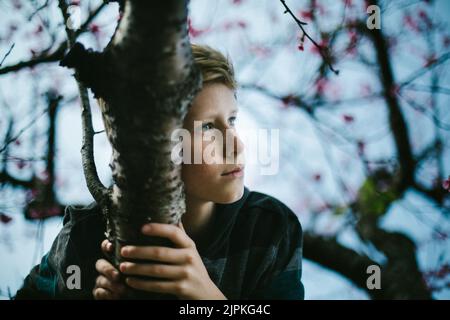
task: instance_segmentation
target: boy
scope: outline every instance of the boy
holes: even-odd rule
[[[113,249],[111,243],[104,239],[104,223],[101,213],[95,203],[85,208],[67,207],[63,227],[49,253],[44,256],[40,265],[34,267],[25,280],[24,286],[17,293],[16,298],[73,298],[118,299],[124,296],[129,288],[172,295],[181,299],[304,299],[304,290],[301,281],[302,229],[297,217],[285,204],[270,196],[249,190],[244,184],[243,145],[234,128],[237,111],[235,94],[236,84],[232,65],[221,53],[207,46],[192,45],[193,57],[203,76],[203,88],[195,98],[183,124],[184,128],[194,135],[195,126],[201,125],[201,136],[213,129],[220,130],[224,137],[227,130],[232,134],[234,145],[230,153],[224,145],[213,155],[218,161],[213,164],[182,164],[182,175],[186,196],[186,211],[179,226],[152,223],[143,226],[142,232],[147,235],[167,238],[175,244],[174,248],[143,246],[125,246],[120,253],[126,258],[139,259],[139,263],[124,262],[120,266],[120,274],[102,255]],[[66,271],[69,265],[79,266],[81,271],[81,285],[77,288],[68,288],[67,281],[70,276]],[[203,148],[218,141],[202,141]],[[152,277],[146,279],[138,276]]]

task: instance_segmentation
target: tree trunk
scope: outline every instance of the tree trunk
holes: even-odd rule
[[[149,239],[140,232],[141,226],[149,221],[174,224],[178,223],[185,210],[184,187],[181,177],[181,165],[175,165],[171,160],[171,151],[174,144],[171,140],[171,133],[176,129],[182,127],[182,121],[193,98],[201,86],[201,74],[193,63],[187,28],[187,1],[172,0],[166,1],[135,1],[131,0],[124,3],[122,17],[114,35],[105,50],[100,53],[87,50],[80,44],[76,43],[60,64],[76,69],[78,78],[82,83],[91,88],[96,98],[101,98],[100,106],[107,135],[112,147],[112,159],[111,166],[114,184],[111,189],[101,198],[94,196],[101,205],[106,215],[107,223],[107,237],[114,243],[116,248],[114,262],[117,267],[121,260],[119,250],[125,244],[156,244],[171,245],[162,239]]]

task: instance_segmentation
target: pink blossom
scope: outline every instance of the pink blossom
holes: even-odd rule
[[[282,101],[284,107],[287,107],[291,105],[295,105],[296,103],[296,99],[295,95],[291,94],[289,94],[281,98],[281,102]]]
[[[4,224],[7,224],[11,222],[12,221],[12,217],[9,216],[3,213],[0,213],[0,222]]]
[[[428,67],[432,65],[436,62],[437,62],[437,59],[435,55],[434,54],[432,55],[427,57],[425,62],[424,67]]]
[[[312,10],[302,10],[299,12],[299,16],[303,19],[301,20],[307,21],[309,20],[310,22],[313,18],[313,14]]]
[[[447,36],[444,36],[443,40],[443,44],[446,48],[450,46],[450,36],[446,35]]]
[[[193,26],[192,21],[192,20],[188,18],[188,31],[190,36],[194,38],[199,36],[203,34],[204,32],[204,30],[197,29]]]
[[[442,186],[444,189],[450,192],[450,176],[445,180],[443,181]]]
[[[23,159],[19,159],[16,163],[17,168],[20,170],[21,170],[27,166],[26,160],[25,162]]]
[[[354,121],[354,117],[351,115],[347,114],[343,114],[342,117],[343,121],[347,123],[352,123]]]
[[[90,27],[90,31],[94,34],[97,35],[100,31],[100,27],[96,24],[92,24]]]
[[[406,14],[403,19],[404,24],[410,28],[412,30],[416,32],[420,31],[419,30],[417,22],[415,21],[414,20],[410,14]]]
[[[325,78],[320,78],[316,80],[315,85],[316,90],[318,94],[324,94],[326,89],[328,86],[328,80]]]
[[[419,12],[419,16],[423,22],[424,22],[427,27],[427,28],[431,28],[432,26],[432,22],[428,15],[424,10],[420,10]]]
[[[344,5],[350,8],[351,7],[353,7],[353,1],[351,0],[344,0],[343,3],[344,1]]]
[[[246,28],[247,27],[247,23],[244,21],[239,21],[238,20],[237,25],[242,28]]]
[[[387,93],[392,97],[395,97],[399,92],[400,88],[397,84],[395,84],[389,89],[391,90]]]
[[[42,24],[39,24],[36,28],[33,33],[35,34],[33,35],[37,35],[41,33],[42,33],[43,29],[43,28]]]
[[[360,90],[362,95],[366,96],[372,94],[372,89],[370,85],[366,83],[367,84],[362,84]]]
[[[22,8],[22,4],[20,0],[14,0],[13,3],[14,8],[18,10],[20,10]]]
[[[365,150],[365,143],[363,141],[359,140],[357,143],[358,155],[361,156],[364,154]]]

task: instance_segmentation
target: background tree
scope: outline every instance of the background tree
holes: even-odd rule
[[[373,298],[423,298],[448,296],[449,277],[448,236],[449,229],[448,133],[450,120],[445,112],[450,91],[448,69],[450,38],[447,25],[439,19],[439,13],[449,9],[442,1],[379,1],[300,1],[233,1],[212,5],[208,1],[194,0],[190,6],[189,32],[191,41],[210,44],[231,53],[238,75],[242,108],[257,125],[281,128],[280,173],[275,176],[249,176],[247,184],[282,198],[299,216],[305,229],[304,254],[306,262],[313,261],[342,275]],[[73,186],[69,181],[79,174],[58,169],[58,163],[69,163],[58,151],[58,138],[74,141],[63,137],[64,130],[55,130],[64,108],[79,108],[80,103],[69,72],[57,65],[69,48],[60,9],[55,1],[11,1],[0,4],[10,15],[2,28],[0,54],[1,133],[5,141],[1,148],[2,220],[9,229],[21,211],[27,218],[40,219],[60,214],[67,203],[63,198],[61,189],[80,188],[80,178]],[[69,36],[106,53],[102,55],[77,50],[67,57],[66,64],[78,64],[81,77],[83,61],[100,59],[99,68],[115,60],[112,42],[107,46],[121,18],[117,4],[105,4],[99,1],[71,3],[83,12],[82,27]],[[113,98],[104,92],[121,92],[120,80],[104,83],[87,73],[86,79],[96,95],[105,97],[104,114],[137,97],[124,94]],[[373,263],[382,267],[382,290],[368,290],[366,269]],[[366,7],[373,4],[381,6],[382,29],[368,30]],[[105,150],[99,111],[94,109],[94,127],[100,127],[86,135],[85,144],[94,134],[100,150]],[[142,145],[140,138],[152,132],[134,131],[125,124],[124,145]],[[149,44],[149,48],[165,38],[159,31],[165,23],[155,23],[148,31],[157,42]],[[125,59],[118,70],[94,73],[114,79],[124,70],[131,70]],[[113,180],[123,186],[129,184],[145,193],[144,180],[121,182],[118,173]],[[167,168],[159,183],[167,188],[168,175],[177,176],[175,168]],[[160,110],[172,102],[162,101],[145,110]],[[106,125],[108,136],[122,153],[121,141],[112,140],[113,131]],[[163,70],[165,64],[159,64],[160,68],[136,74],[136,78]],[[170,109],[166,119],[182,116],[183,108],[179,111]],[[113,163],[132,161],[116,152]],[[129,156],[139,162],[152,152],[150,148],[139,157]],[[134,85],[130,92],[144,94],[139,83]],[[189,71],[173,78],[178,80],[189,78]],[[58,174],[68,180],[58,186]],[[312,273],[304,272],[304,278],[307,282]],[[145,212],[125,205],[132,212]],[[107,101],[117,101],[118,105],[113,107]],[[125,174],[133,178],[133,169]],[[107,174],[101,173],[102,180],[107,180]],[[20,93],[13,88],[20,83]],[[182,203],[178,196],[173,203]],[[164,188],[166,196],[172,191]],[[104,161],[96,162],[105,168]]]

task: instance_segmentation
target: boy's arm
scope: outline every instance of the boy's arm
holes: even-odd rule
[[[14,299],[18,300],[23,299],[50,299],[55,298],[56,278],[54,270],[50,266],[48,262],[48,252],[42,259],[40,264],[35,266],[30,272],[28,276],[25,278],[23,286],[18,290]]]

